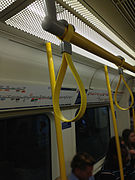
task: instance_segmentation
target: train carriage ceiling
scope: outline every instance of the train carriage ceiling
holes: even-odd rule
[[[77,31],[81,34],[93,41],[104,48],[110,48],[112,53],[118,55],[123,53],[127,55],[126,59],[128,59],[131,64],[135,65],[135,4],[135,0],[56,0],[56,4],[57,14],[58,19],[67,18],[70,23],[74,24]],[[41,27],[41,23],[45,15],[44,10],[44,0],[0,0],[0,21],[15,28],[20,29],[39,38],[46,40],[52,39],[48,32],[43,31]],[[59,44],[58,40],[54,36],[53,40],[55,44]]]
[[[124,41],[135,51],[135,0],[84,0],[84,1],[87,5],[93,9],[93,10],[97,15],[107,26],[111,28],[112,32],[113,31]]]

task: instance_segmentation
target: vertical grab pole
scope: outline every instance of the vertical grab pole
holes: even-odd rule
[[[109,79],[107,66],[104,66],[106,80],[108,91],[110,103],[111,110],[113,121],[114,130],[116,143],[118,157],[119,163],[120,172],[121,180],[124,180],[124,176],[123,169],[122,159],[120,147],[119,137],[118,132],[116,120],[114,108],[112,95],[111,90],[110,83]]]
[[[66,175],[66,170],[65,165],[64,154],[63,145],[62,132],[60,119],[58,119],[55,115],[54,113],[55,119],[56,134],[57,142],[58,154],[59,160],[60,176],[61,180],[67,180]],[[53,97],[55,85],[56,84],[55,77],[54,67],[53,60],[52,56],[51,43],[46,43],[47,54],[48,60],[49,73],[50,77],[50,81],[52,93],[52,97]]]

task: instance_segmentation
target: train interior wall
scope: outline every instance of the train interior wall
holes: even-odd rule
[[[46,52],[35,48],[29,47],[11,40],[7,38],[0,37],[0,82],[13,82],[17,84],[33,84],[37,86],[41,84],[50,86],[48,69]],[[103,65],[85,57],[73,53],[73,60],[77,70],[83,82],[86,89],[94,89],[107,90],[104,72],[104,67]],[[76,152],[75,122],[74,124],[73,122],[71,128],[63,130],[63,141],[65,157],[67,175],[71,171],[70,167],[70,163],[73,156]],[[51,146],[52,156],[52,180],[59,176],[59,167],[58,162],[57,149],[54,119],[53,113],[49,112],[48,111],[48,115],[51,120],[51,140],[52,148]],[[124,112],[120,111],[115,107],[116,112],[117,116],[118,129],[120,134],[123,129],[130,127],[130,117],[128,111]],[[77,85],[69,69],[68,70],[64,80],[63,87],[77,88]],[[109,68],[109,76],[111,84],[112,90],[114,91],[118,82],[119,76],[117,70]],[[129,105],[129,94],[127,90],[122,83],[120,87],[120,90],[124,91],[123,95],[120,100],[120,105],[124,107]],[[55,73],[57,74],[60,66],[61,60],[61,55],[55,53],[54,58]],[[73,118],[77,109],[68,109],[63,111],[63,113],[68,119]],[[126,80],[130,87],[132,87],[132,77],[124,73]],[[114,135],[113,129],[111,111],[110,113],[110,119],[111,135]],[[97,163],[94,168],[96,173],[96,169],[101,165],[102,161]],[[87,61],[89,63],[83,63]],[[76,61],[76,57],[78,58]]]

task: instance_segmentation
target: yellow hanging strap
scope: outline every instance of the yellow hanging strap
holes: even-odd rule
[[[131,90],[127,84],[123,76],[123,71],[120,66],[119,70],[120,76],[118,84],[115,91],[114,98],[115,103],[117,107],[121,110],[128,110],[133,106],[134,102],[134,98],[133,94]],[[117,95],[118,91],[121,81],[122,79],[129,92],[131,97],[131,103],[129,107],[125,108],[122,107],[118,104],[117,99]]]
[[[72,60],[70,54],[66,53],[63,53],[62,62],[58,75],[56,82],[55,80],[55,76],[53,60],[52,56],[51,43],[46,43],[47,54],[48,58],[48,62],[49,70],[50,80],[52,92],[53,105],[55,118],[56,134],[57,138],[58,152],[59,159],[60,175],[61,180],[67,180],[66,175],[65,163],[64,158],[63,142],[62,137],[61,120],[67,122],[69,122],[77,120],[81,118],[85,112],[86,107],[87,103],[86,92],[85,94],[85,89],[81,80],[72,62]],[[80,92],[81,96],[81,104],[80,109],[76,117],[71,120],[67,120],[62,114],[60,110],[59,104],[59,100],[60,92],[66,71],[67,67],[68,64],[79,87]],[[63,40],[69,42],[71,37],[74,30],[72,26],[70,25],[69,24],[67,32]]]
[[[85,89],[81,80],[79,77],[79,76],[72,62],[71,56],[69,54],[65,53],[63,53],[62,65],[61,65],[58,75],[55,88],[54,93],[54,97],[53,101],[54,111],[57,117],[61,120],[65,122],[72,122],[78,120],[82,117],[85,112],[87,101],[86,100],[86,96]],[[68,64],[75,78],[77,83],[80,90],[81,98],[81,104],[80,109],[78,113],[73,119],[69,120],[66,119],[63,115],[60,110],[59,101],[60,92],[62,84],[65,74],[67,67]]]
[[[67,180],[66,173],[65,163],[64,156],[63,144],[62,133],[61,124],[60,119],[56,117],[55,112],[54,115],[55,119],[56,135],[57,141],[58,155],[59,161],[60,175],[60,179],[63,180]],[[54,91],[56,82],[55,81],[55,76],[54,67],[53,60],[52,56],[51,43],[46,43],[47,54],[48,60],[49,73],[50,77],[50,81],[52,93],[52,98],[54,95]]]
[[[110,83],[109,79],[107,66],[104,66],[106,80],[108,91],[110,103],[111,110],[113,121],[114,130],[116,143],[118,157],[119,165],[121,180],[124,180],[124,176],[123,169],[122,159],[120,147],[119,137],[118,132],[116,120],[114,108],[112,94],[111,90]]]
[[[85,112],[87,104],[87,99],[85,91],[85,89],[81,80],[78,73],[77,72],[71,58],[71,55],[68,53],[64,52],[62,58],[62,63],[59,70],[54,91],[53,102],[53,106],[55,114],[59,119],[65,122],[72,122],[78,120],[82,117]],[[80,91],[81,98],[81,102],[80,109],[78,113],[73,119],[69,120],[65,118],[61,112],[59,104],[59,100],[60,92],[64,78],[67,68],[68,65],[76,81]],[[73,26],[69,24],[68,27],[67,32],[63,40],[67,42],[70,42],[70,40],[74,31],[74,30]]]

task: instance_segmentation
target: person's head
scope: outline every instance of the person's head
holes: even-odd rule
[[[93,168],[93,164],[94,166],[95,161],[89,154],[84,152],[85,153],[79,153],[75,155],[71,163],[72,172],[76,175],[79,179],[86,180],[91,176],[92,176]]]
[[[105,163],[106,161],[107,166],[109,166],[109,168],[114,168],[114,169],[119,167],[118,159],[117,150],[115,137],[112,137],[109,142],[108,150],[106,156]],[[123,144],[122,139],[120,136],[119,139],[120,145],[122,158],[123,164],[123,165],[127,165],[125,164],[127,163],[129,159],[128,160],[129,156],[128,158],[128,152],[125,146],[125,144]]]
[[[124,129],[126,130],[123,130],[122,135],[122,137],[126,145],[130,148],[131,145],[135,143],[135,134],[132,130],[128,129]]]

